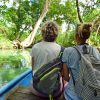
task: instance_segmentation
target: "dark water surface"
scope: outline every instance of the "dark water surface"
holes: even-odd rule
[[[9,82],[13,79],[20,75],[22,73],[29,69],[31,66],[30,62],[31,60],[30,56],[30,52],[25,50],[24,51],[20,50],[0,50],[0,88]]]

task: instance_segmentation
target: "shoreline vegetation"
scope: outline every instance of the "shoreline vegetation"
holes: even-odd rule
[[[17,76],[19,75],[30,68],[31,66],[31,65],[30,58],[31,60],[30,56],[30,52],[26,50],[23,50],[25,51],[15,49],[13,50],[9,49],[11,50],[5,49],[0,49],[0,87],[3,87],[1,86],[6,84]]]
[[[65,47],[74,46],[75,46],[74,37],[72,36],[73,34],[73,32],[70,32],[70,35],[69,33],[67,34],[68,36],[66,40],[66,34],[62,33],[64,34],[59,34],[59,35],[56,41],[57,43]],[[4,49],[4,50],[8,49],[6,50],[12,49],[10,50],[17,49],[22,49],[22,50],[24,49],[17,46],[21,46],[17,44],[19,43],[15,41],[12,41],[3,36],[0,36],[0,49]],[[92,36],[88,42],[89,44],[95,46],[100,52],[99,40],[97,43],[95,39],[94,40],[94,35],[92,35]],[[36,36],[34,40],[34,44],[33,43],[30,47],[27,48],[32,48],[32,45],[34,45],[36,43],[42,41],[41,34],[40,34],[36,35]],[[25,49],[27,49],[26,47]]]

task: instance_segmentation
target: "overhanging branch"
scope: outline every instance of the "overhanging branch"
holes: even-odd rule
[[[83,21],[80,14],[79,4],[78,0],[76,0],[76,4],[77,10],[78,18],[81,23],[83,23]]]

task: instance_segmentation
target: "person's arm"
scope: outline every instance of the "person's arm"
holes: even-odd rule
[[[63,64],[62,68],[63,66],[62,71],[62,75],[64,79],[64,80],[69,81],[70,77],[69,76],[69,72],[68,68],[66,64]]]

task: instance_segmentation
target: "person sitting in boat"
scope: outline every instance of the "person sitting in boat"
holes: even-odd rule
[[[68,73],[67,74],[68,77],[70,73],[70,75],[71,76],[67,86],[64,91],[64,94],[65,100],[83,100],[82,98],[78,96],[75,90],[75,87],[74,87],[76,83],[73,83],[78,81],[75,81],[77,77],[78,71],[79,73],[79,68],[81,67],[83,67],[79,65],[80,61],[81,58],[78,52],[77,51],[74,47],[69,47],[65,49],[62,57],[63,65],[63,67],[67,68],[68,71],[66,72],[70,72]],[[91,34],[91,32],[92,24],[88,23],[82,23],[78,25],[77,25],[75,34],[75,38],[77,45],[76,45],[80,51],[81,52],[85,53],[86,51],[86,53],[89,52],[90,54],[90,47],[92,47],[92,53],[95,58],[97,58],[97,60],[100,60],[100,55],[99,51],[95,48],[91,46],[87,43],[87,41],[89,38]],[[86,48],[84,51],[84,47]],[[81,84],[80,85],[81,87]]]
[[[34,72],[39,68],[45,64],[46,64],[56,58],[57,58],[60,52],[61,48],[61,46],[55,42],[55,41],[57,37],[59,32],[59,28],[56,22],[51,21],[47,21],[49,22],[46,22],[42,28],[41,32],[42,32],[43,41],[36,44],[32,47],[31,58],[32,56],[32,62],[33,76],[34,79]],[[32,90],[35,95],[40,96],[44,96],[44,95],[35,90],[33,86]]]

